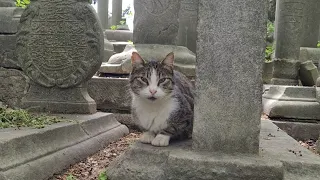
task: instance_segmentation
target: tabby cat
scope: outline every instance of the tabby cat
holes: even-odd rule
[[[145,131],[139,140],[143,143],[149,143],[155,146],[168,146],[170,139],[182,139],[191,138],[193,123],[193,112],[194,104],[193,87],[189,79],[184,75],[173,69],[174,55],[173,53],[169,53],[161,62],[152,60],[148,61],[143,60],[141,56],[137,52],[133,52],[131,58],[133,68],[130,77],[130,86],[132,98],[132,117],[135,118],[141,128]]]

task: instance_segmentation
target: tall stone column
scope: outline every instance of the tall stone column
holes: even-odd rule
[[[274,63],[273,78],[271,79],[271,83],[277,85],[297,85],[298,81],[299,59],[302,30],[305,0],[277,0],[276,15],[276,26],[275,35],[276,43]]]
[[[121,21],[122,13],[122,0],[112,0],[112,17],[111,22],[112,20],[112,25],[119,25],[120,21]]]
[[[219,151],[229,153],[242,153],[257,154],[259,147],[260,118],[261,116],[262,68],[264,57],[266,26],[267,14],[266,10],[267,1],[263,0],[237,0],[233,1],[219,0],[200,0],[199,7],[199,15],[198,28],[196,82],[195,112],[193,136],[193,147],[198,150]]]
[[[305,0],[304,17],[303,24],[302,29],[303,29],[302,33],[301,42],[301,47],[317,47],[319,33],[320,13],[320,1],[318,0],[307,0],[306,2]]]
[[[109,28],[108,25],[108,8],[109,0],[98,0],[97,3],[98,8],[97,10],[98,12],[98,16],[102,25],[103,30],[104,29],[108,29]]]

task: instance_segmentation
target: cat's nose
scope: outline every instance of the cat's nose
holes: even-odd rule
[[[157,92],[157,90],[153,89],[149,89],[149,93],[150,91],[151,95],[155,95]]]

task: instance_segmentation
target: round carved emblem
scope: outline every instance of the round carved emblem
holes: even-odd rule
[[[30,77],[35,82],[46,87],[55,87],[66,88],[76,86],[91,78],[101,65],[103,56],[103,33],[100,25],[95,15],[94,10],[88,3],[82,2],[75,0],[40,0],[32,2],[22,15],[17,37],[16,55],[21,66],[26,75]]]

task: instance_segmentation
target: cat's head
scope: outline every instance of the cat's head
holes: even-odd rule
[[[143,60],[141,56],[137,52],[133,52],[131,58],[132,65],[133,69],[130,75],[130,87],[132,92],[137,96],[141,98],[147,99],[151,101],[156,101],[162,99],[171,95],[174,87],[173,74],[174,73],[173,69],[174,55],[173,53],[169,53],[161,62],[157,61],[147,61]]]

